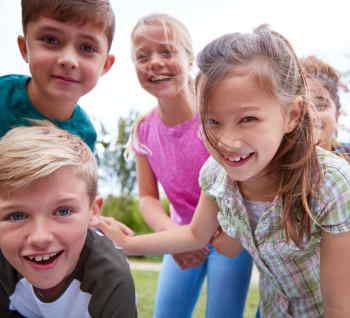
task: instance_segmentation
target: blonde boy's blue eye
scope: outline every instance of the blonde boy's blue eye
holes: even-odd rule
[[[8,213],[10,214],[6,215],[5,220],[13,222],[16,222],[21,221],[27,218],[27,216],[24,212],[18,211],[14,211],[16,212]]]
[[[67,207],[61,207],[63,208],[59,208],[56,210],[56,214],[59,216],[68,216],[72,214],[72,209]]]

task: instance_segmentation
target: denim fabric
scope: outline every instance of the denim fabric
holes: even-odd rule
[[[211,246],[207,260],[195,268],[183,270],[177,265],[171,255],[164,255],[163,265],[159,280],[155,307],[154,318],[191,318],[193,310],[197,301],[204,278],[207,278],[208,287],[206,311],[206,318],[239,318],[243,316],[245,302],[249,286],[252,266],[252,260],[248,253],[244,251],[234,258],[229,258],[220,254]]]

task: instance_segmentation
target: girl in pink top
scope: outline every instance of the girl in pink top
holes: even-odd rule
[[[140,19],[132,32],[133,55],[137,74],[141,86],[157,99],[158,106],[146,115],[136,124],[133,148],[136,154],[137,176],[140,201],[140,210],[146,221],[155,231],[163,231],[190,223],[199,199],[200,191],[198,179],[200,169],[208,157],[208,153],[199,136],[199,117],[194,112],[194,86],[190,74],[191,67],[194,60],[191,39],[187,30],[182,23],[170,16],[162,14],[154,14]],[[221,255],[210,245],[195,251],[173,255],[164,256],[162,271],[159,280],[154,314],[155,318],[182,318],[191,317],[205,276],[207,276],[208,286],[206,318],[242,317],[251,271],[251,260],[247,253],[243,252],[234,259]],[[170,218],[165,211],[159,197],[158,182],[162,186],[170,202],[171,208]]]

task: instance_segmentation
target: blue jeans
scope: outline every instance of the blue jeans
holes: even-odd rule
[[[210,245],[210,251],[206,261],[194,268],[182,270],[173,259],[171,255],[165,255],[163,261],[163,266],[160,274],[155,304],[154,318],[191,318],[195,305],[197,301],[204,278],[207,276],[207,291],[206,318],[239,318],[243,316],[245,302],[249,286],[252,266],[252,259],[244,249],[237,257],[233,258],[226,257],[220,254]]]

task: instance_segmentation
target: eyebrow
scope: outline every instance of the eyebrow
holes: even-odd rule
[[[66,32],[57,27],[49,25],[42,25],[38,30],[38,32],[50,32],[63,34],[66,33]],[[99,43],[98,39],[95,37],[87,33],[78,33],[78,35],[79,37],[87,40],[92,41],[96,43]]]
[[[10,201],[2,205],[0,201],[0,214],[2,210],[19,210],[26,209],[29,207],[24,204],[24,205],[20,202],[13,202],[12,200],[8,200]],[[75,197],[69,196],[71,197],[66,196],[68,197],[64,197],[56,199],[53,203],[57,206],[63,204],[72,204],[78,202],[79,204],[80,200],[80,199]]]

